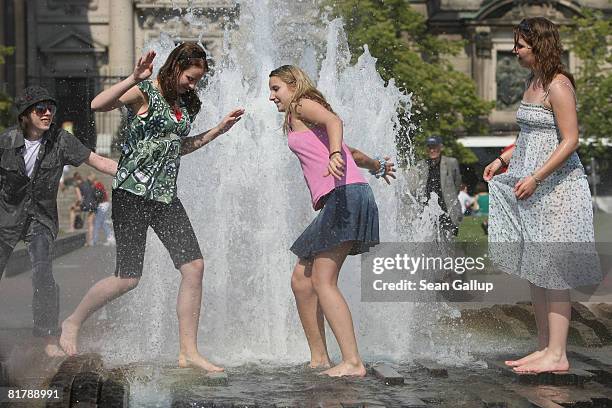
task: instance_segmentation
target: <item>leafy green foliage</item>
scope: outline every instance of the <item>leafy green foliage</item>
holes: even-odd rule
[[[7,127],[11,123],[12,115],[11,116],[12,101],[10,97],[0,90],[0,131]],[[5,64],[5,56],[10,55],[14,52],[14,48],[0,45],[0,65]]]
[[[574,18],[575,25],[563,29],[569,40],[569,47],[581,61],[576,74],[578,109],[578,117],[583,140],[589,142],[582,145],[580,149],[581,159],[587,164],[593,156],[602,166],[608,166],[612,155],[609,148],[605,146],[604,139],[610,138],[612,134],[612,69],[612,53],[609,45],[612,34],[612,22],[604,17],[601,12],[588,9],[582,9],[583,16]]]
[[[412,93],[413,104],[411,121],[415,128],[410,135],[418,156],[423,156],[425,152],[424,140],[431,135],[437,135],[443,138],[445,146],[445,154],[456,157],[463,163],[475,163],[477,159],[473,153],[456,142],[457,137],[465,134],[476,135],[486,131],[486,116],[494,105],[478,98],[475,83],[468,76],[453,69],[446,57],[458,54],[464,45],[464,41],[453,41],[428,34],[425,18],[411,7],[405,0],[333,0],[330,4],[335,15],[343,17],[353,59],[363,52],[363,45],[367,44],[372,55],[377,58],[377,69],[385,81],[395,77],[396,85]],[[398,149],[404,160],[407,152],[406,146],[407,130],[398,142]]]

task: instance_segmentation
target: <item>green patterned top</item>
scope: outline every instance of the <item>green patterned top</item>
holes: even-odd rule
[[[169,204],[176,196],[176,186],[180,160],[181,138],[188,136],[191,129],[191,120],[185,107],[181,106],[182,118],[178,122],[171,108],[160,92],[149,79],[138,83],[139,88],[148,98],[149,106],[147,114],[139,115],[135,112],[130,112],[126,130],[127,136],[122,148],[122,154],[118,164],[118,170],[112,184],[112,189],[121,189],[149,199]]]

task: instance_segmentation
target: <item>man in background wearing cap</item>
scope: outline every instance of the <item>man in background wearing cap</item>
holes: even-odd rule
[[[46,355],[59,356],[64,354],[57,342],[59,334],[59,290],[52,273],[51,260],[52,244],[58,232],[57,194],[63,166],[67,164],[75,166],[85,163],[102,172],[115,176],[117,163],[94,153],[71,134],[56,126],[53,120],[58,104],[47,90],[39,86],[32,86],[25,89],[15,102],[19,124],[0,133],[0,278],[16,244],[21,240],[25,240],[32,265],[33,302],[33,335],[44,339]]]
[[[441,155],[443,147],[442,138],[435,136],[426,139],[427,150],[429,158],[421,161],[416,164],[416,168],[418,180],[416,195],[424,202],[429,202],[432,193],[435,192],[438,197],[438,204],[444,212],[440,217],[440,226],[446,238],[450,239],[457,235],[459,225],[462,219],[461,205],[458,200],[458,194],[460,190],[461,180],[461,175],[458,161],[454,158]]]

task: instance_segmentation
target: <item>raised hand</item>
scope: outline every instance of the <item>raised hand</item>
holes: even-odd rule
[[[385,162],[385,172],[383,176],[382,176],[387,184],[391,185],[391,181],[390,178],[396,179],[395,172],[394,162],[390,162],[390,158],[389,156],[385,156],[384,158]]]
[[[153,61],[156,55],[155,51],[149,51],[139,58],[134,69],[133,74],[134,79],[139,82],[144,80],[148,78],[152,75],[153,69]]]
[[[227,115],[223,118],[221,122],[217,125],[218,131],[219,129],[219,134],[223,134],[233,127],[238,121],[240,121],[245,111],[243,108],[238,108],[233,110]]]

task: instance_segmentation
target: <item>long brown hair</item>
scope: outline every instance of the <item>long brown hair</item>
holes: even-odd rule
[[[298,67],[291,65],[284,65],[270,72],[269,77],[277,77],[285,83],[295,90],[294,94],[285,113],[285,117],[283,127],[285,134],[290,130],[289,115],[295,113],[297,105],[302,98],[310,99],[320,104],[332,113],[334,113],[331,107],[322,94],[315,86],[306,73]]]
[[[544,90],[548,90],[549,85],[557,74],[563,74],[569,79],[574,87],[576,87],[574,78],[565,67],[561,59],[563,53],[563,49],[558,30],[555,24],[543,17],[524,18],[514,29],[514,44],[517,48],[519,38],[523,38],[527,44],[531,47],[535,60],[535,65],[532,71],[532,77],[529,78],[529,82],[533,81],[534,75],[541,84]]]
[[[162,94],[170,106],[174,106],[181,99],[186,106],[188,112],[192,120],[200,110],[201,103],[195,90],[190,90],[180,96],[177,91],[177,86],[181,73],[192,66],[197,66],[203,68],[206,74],[209,68],[206,59],[206,53],[202,47],[194,42],[185,42],[175,48],[170,54],[158,73],[157,80],[161,89]]]

